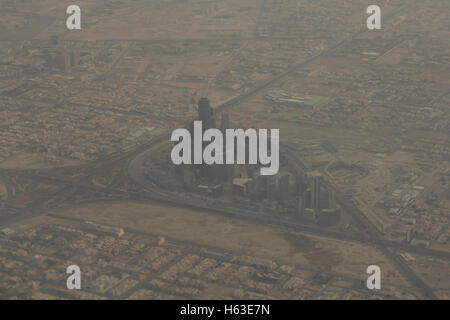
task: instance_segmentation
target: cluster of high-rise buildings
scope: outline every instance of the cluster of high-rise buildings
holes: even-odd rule
[[[318,173],[313,172],[313,173],[308,174],[308,182],[307,186],[303,191],[301,197],[299,200],[299,209],[302,216],[310,220],[315,220],[321,224],[330,225],[338,222],[340,217],[340,209],[335,200],[334,195],[334,191],[326,188],[323,183],[323,176]]]
[[[76,51],[68,51],[64,49],[62,49],[62,50],[58,52],[54,52],[48,55],[46,61],[47,59],[46,64],[51,67],[59,69],[63,71],[68,71],[71,67],[75,67],[79,65],[80,63],[79,53]]]
[[[326,188],[322,182],[324,177],[318,173],[308,173],[303,181],[299,181],[286,171],[282,171],[275,175],[268,176],[260,174],[259,165],[212,164],[212,165],[203,164],[189,165],[184,164],[178,167],[179,175],[183,180],[184,187],[195,192],[216,197],[224,193],[228,193],[246,197],[255,201],[261,201],[265,200],[277,202],[288,211],[296,212],[302,217],[326,225],[338,223],[340,216],[340,209],[336,204],[333,191]],[[191,139],[194,139],[194,121],[201,121],[203,131],[213,128],[217,128],[223,132],[230,127],[230,119],[228,113],[222,113],[219,125],[217,115],[211,105],[209,99],[201,98],[198,103],[198,118],[190,123],[189,130],[191,134]],[[226,143],[224,143],[223,156],[225,160],[227,150],[225,150]],[[194,155],[194,144],[192,140],[191,147],[191,154]],[[246,157],[249,153],[248,146],[246,143]]]

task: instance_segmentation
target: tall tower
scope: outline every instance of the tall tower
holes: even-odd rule
[[[279,200],[284,200],[288,198],[289,197],[290,177],[287,173],[284,173],[280,175],[278,181],[278,194]]]
[[[315,173],[312,177],[312,186],[311,199],[312,201],[311,206],[315,214],[318,214],[320,211],[320,191],[322,176]]]
[[[70,57],[66,50],[62,48],[61,52],[54,57],[54,63],[53,61],[54,66],[64,71],[68,71],[70,68]]]
[[[202,122],[203,129],[205,130],[211,127],[211,118],[212,110],[210,104],[210,102],[208,98],[202,98],[199,100],[198,107],[198,112],[199,118]]]
[[[230,119],[228,113],[223,112],[222,115],[221,122],[221,126],[220,128],[223,133],[225,133],[226,129],[229,129],[230,127]]]
[[[333,190],[329,190],[329,202],[328,207],[333,209],[336,208],[336,204],[334,192]]]
[[[71,52],[70,53],[70,65],[73,67],[78,66],[80,61],[79,57],[79,53],[77,51],[73,51]]]

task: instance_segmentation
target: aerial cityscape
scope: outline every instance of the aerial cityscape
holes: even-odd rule
[[[2,0],[0,10],[0,300],[84,299],[175,300],[181,299],[262,300],[450,300],[450,2],[445,0],[314,0],[98,0],[94,1]],[[176,128],[188,133],[181,156],[190,163],[175,163],[172,158],[178,142],[170,138]],[[381,7],[381,28],[368,29],[368,6]],[[197,152],[209,144],[219,146],[210,155],[220,163],[196,162]],[[81,7],[79,28],[69,29],[67,9],[71,4]],[[70,288],[68,266],[79,268],[82,287]],[[372,266],[379,269],[381,286],[369,287]],[[229,153],[236,162],[226,162]],[[215,139],[204,139],[211,132]]]

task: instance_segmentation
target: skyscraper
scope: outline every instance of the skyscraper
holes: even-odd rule
[[[289,174],[285,173],[284,173],[280,175],[278,179],[278,192],[279,200],[284,200],[288,198],[289,196],[290,178]]]
[[[221,124],[220,128],[223,133],[225,133],[225,130],[229,128],[230,128],[230,119],[228,113],[223,112],[222,115],[221,120]]]
[[[70,53],[70,63],[71,67],[73,67],[78,66],[80,61],[78,52],[77,51],[73,51],[71,52]]]
[[[55,63],[58,68],[64,71],[68,71],[69,70],[71,66],[70,61],[70,57],[66,50],[64,49],[56,56],[55,61]]]
[[[211,120],[212,110],[210,104],[210,102],[208,98],[202,98],[199,100],[198,107],[198,112],[199,118],[202,122],[203,130],[206,130],[211,127]]]
[[[313,210],[317,215],[320,211],[320,191],[322,176],[315,173],[312,177],[312,187],[311,198],[312,202],[311,205]]]

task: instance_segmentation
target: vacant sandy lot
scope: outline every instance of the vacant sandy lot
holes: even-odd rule
[[[166,206],[153,203],[113,203],[90,204],[61,210],[56,214],[84,220],[88,220],[146,232],[152,234],[194,243],[198,245],[210,246],[233,251],[239,254],[247,254],[298,264],[345,274],[352,277],[365,277],[365,272],[368,265],[373,264],[380,265],[384,276],[383,280],[389,282],[402,285],[408,285],[380,252],[373,248],[360,244],[327,239],[309,234],[295,233],[290,231],[210,214]]]

